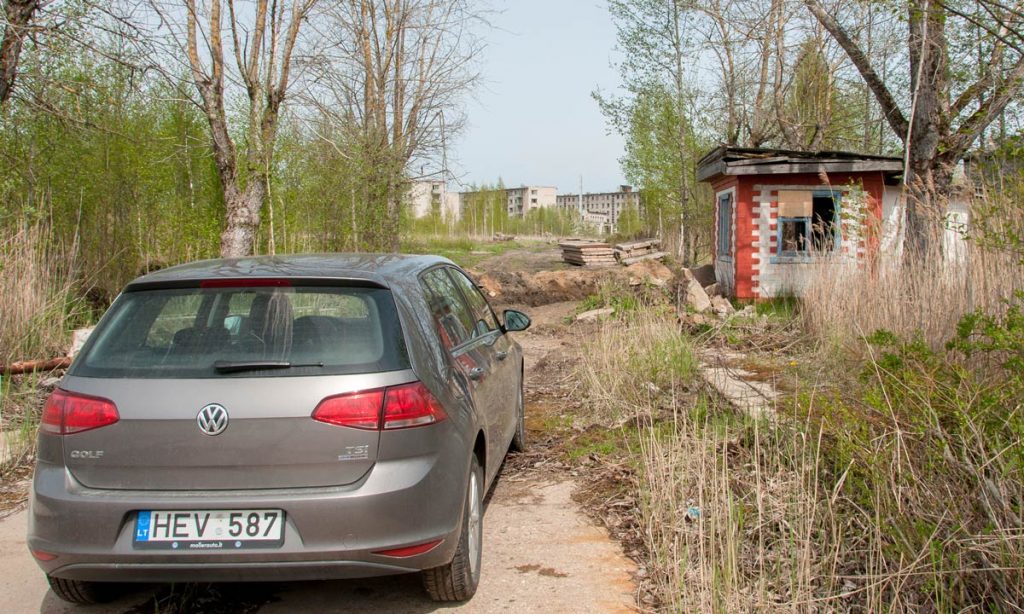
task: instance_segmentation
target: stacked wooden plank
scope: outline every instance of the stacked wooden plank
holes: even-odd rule
[[[621,243],[614,246],[614,254],[619,263],[624,265],[628,265],[645,260],[655,259],[660,260],[667,256],[666,252],[659,251],[660,244],[660,240],[656,239],[643,239],[639,240]]]
[[[607,243],[570,240],[559,243],[564,261],[570,264],[589,267],[610,266],[617,264],[613,247]]]

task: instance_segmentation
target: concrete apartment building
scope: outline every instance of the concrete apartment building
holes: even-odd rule
[[[439,211],[442,219],[447,222],[457,221],[460,217],[460,201],[458,193],[448,191],[444,181],[419,181],[412,183],[410,191],[410,213],[415,219],[427,217],[435,210]]]
[[[557,188],[550,186],[521,186],[504,189],[507,214],[511,217],[523,217],[532,209],[556,207],[557,199]],[[468,201],[475,195],[482,193],[479,191],[459,193],[460,208],[464,209]]]
[[[524,217],[531,209],[554,207],[557,203],[557,188],[549,186],[522,186],[506,189],[507,209],[509,217]]]
[[[556,200],[559,208],[576,211],[581,213],[585,221],[598,226],[602,232],[615,232],[619,217],[624,210],[639,207],[639,192],[634,191],[630,185],[621,185],[618,191],[597,193],[571,194],[558,195]]]

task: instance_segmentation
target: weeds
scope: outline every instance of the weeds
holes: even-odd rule
[[[523,242],[517,241],[502,241],[496,242],[484,240],[475,240],[467,236],[423,235],[418,235],[404,240],[402,244],[402,253],[409,253],[432,254],[446,257],[463,267],[471,267],[483,260],[516,249],[522,249],[527,245]]]
[[[39,379],[43,376],[36,374],[21,376],[5,377],[0,380],[0,458],[0,485],[12,483],[25,477],[31,471],[31,461],[35,453],[36,433],[38,426],[45,392],[40,389]],[[6,490],[0,488],[0,509],[6,507],[8,503],[16,503],[22,499],[24,493],[17,493],[14,501],[7,501],[10,497]]]
[[[676,384],[691,380],[695,372],[695,361],[689,343],[681,333],[676,322],[652,307],[636,311],[630,320],[605,322],[599,332],[591,337],[584,352],[586,359],[581,362],[580,373],[596,415],[608,422],[620,422],[650,408],[654,399],[665,393],[671,394]]]
[[[794,384],[794,390],[771,419],[755,419],[710,399],[678,394],[696,375],[688,340],[649,310],[641,309],[625,324],[603,326],[585,349],[581,376],[590,400],[602,413],[629,425],[628,449],[638,452],[634,484],[648,565],[648,587],[666,611],[958,611],[977,604],[991,611],[1010,611],[1024,600],[1024,475],[1022,389],[1012,377],[990,371],[1012,367],[1019,355],[1019,312],[1005,304],[996,315],[977,314],[963,322],[948,351],[923,336],[878,332],[855,355],[842,357],[847,372]]]
[[[1010,254],[987,251],[969,242],[963,261],[926,261],[910,267],[884,261],[867,267],[831,266],[822,267],[806,289],[801,302],[800,315],[804,329],[827,351],[860,352],[864,347],[862,341],[865,335],[879,329],[890,330],[902,337],[918,336],[932,347],[938,349],[954,336],[961,319],[965,314],[979,310],[986,313],[999,313],[1014,293],[1024,289],[1024,265]]]
[[[3,320],[0,324],[0,365],[14,360],[34,358],[48,358],[64,353],[70,328],[90,316],[76,284],[78,273],[74,256],[75,249],[54,242],[45,226],[38,224],[0,231],[0,312]]]

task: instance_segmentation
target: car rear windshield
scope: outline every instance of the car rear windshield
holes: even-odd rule
[[[126,292],[116,301],[73,368],[78,376],[150,378],[268,377],[366,373],[407,369],[410,365],[393,298],[387,289],[358,287],[297,286],[293,287],[229,287],[161,289]]]

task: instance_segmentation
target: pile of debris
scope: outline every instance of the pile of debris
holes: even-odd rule
[[[642,239],[615,245],[615,257],[623,265],[629,265],[646,260],[662,260],[669,254],[659,250],[660,244],[660,239]]]
[[[562,253],[562,260],[570,264],[591,267],[606,266],[612,266],[617,264],[614,248],[606,243],[576,240],[568,240],[559,243]]]
[[[680,320],[685,324],[693,326],[709,324],[714,322],[716,316],[720,318],[727,318],[735,314],[736,310],[731,301],[725,296],[722,288],[716,281],[713,264],[683,270],[677,286],[677,303],[680,309]],[[744,313],[749,314],[745,307]]]

